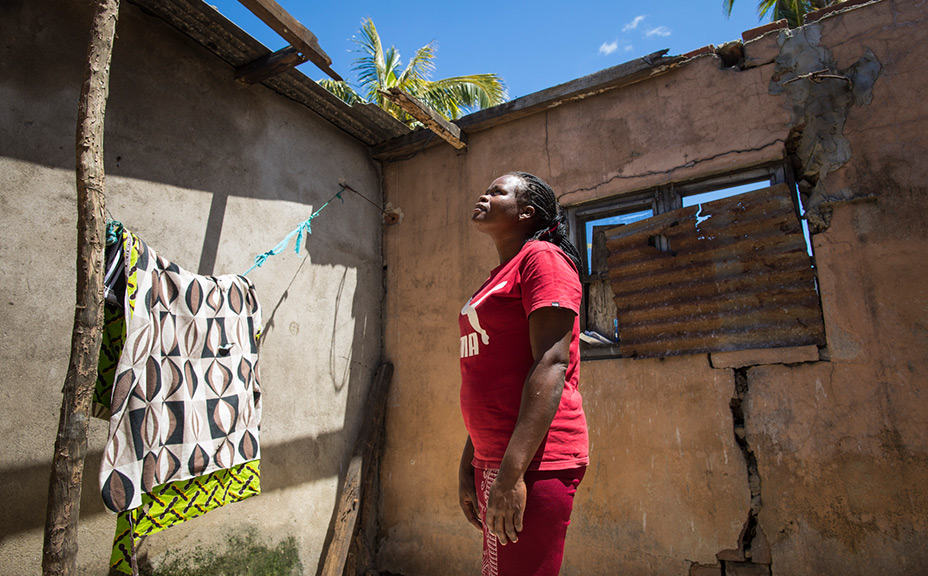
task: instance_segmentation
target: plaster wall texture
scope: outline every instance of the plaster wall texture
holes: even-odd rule
[[[782,158],[788,114],[773,101],[761,101],[763,125],[744,131],[754,111],[730,107],[735,94],[757,99],[767,91],[767,79],[758,68],[741,73],[719,69],[719,59],[709,55],[649,82],[560,107],[470,136],[467,153],[458,154],[448,147],[431,148],[409,160],[385,165],[384,188],[387,199],[404,210],[404,221],[384,231],[388,294],[385,305],[385,355],[397,366],[390,395],[383,477],[383,568],[409,574],[451,573],[469,574],[479,567],[479,534],[466,526],[458,506],[456,469],[465,434],[458,406],[458,338],[456,320],[462,305],[497,262],[493,244],[470,228],[469,215],[475,199],[496,175],[515,169],[529,170],[551,181],[564,200],[588,199],[665,183],[677,178],[694,178],[729,171],[747,158],[747,166]],[[590,422],[605,422],[615,406],[611,392],[623,388],[628,371],[632,390],[649,390],[646,402],[624,413],[630,421],[604,434],[596,424],[590,428],[601,436],[593,455],[594,463],[577,499],[584,511],[573,516],[571,542],[584,541],[565,558],[565,574],[616,567],[644,574],[658,567],[684,571],[687,558],[711,563],[718,548],[733,547],[748,511],[749,492],[740,453],[732,435],[727,403],[734,391],[730,372],[713,375],[705,356],[696,358],[691,369],[661,370],[665,363],[621,360],[603,364],[618,367],[620,374],[611,378],[585,363],[580,376]],[[687,387],[706,381],[697,402],[725,409],[715,422],[680,415],[684,428],[696,431],[684,439],[695,449],[680,452],[674,433],[646,447],[629,441],[640,430],[660,426],[646,421],[663,407],[677,404],[683,381],[671,387],[647,383],[672,381],[679,372],[688,373]],[[593,492],[594,478],[602,479],[600,450],[619,446],[616,468],[657,461],[662,473],[630,474]],[[702,495],[691,499],[678,524],[665,510],[680,506],[678,490]],[[706,89],[696,112],[683,105],[692,94],[692,82]],[[650,500],[624,482],[647,481]],[[650,510],[650,527],[646,533],[641,523]],[[595,503],[583,494],[586,489],[597,495]],[[700,149],[705,133],[716,135]],[[782,128],[774,135],[766,122]]]
[[[851,155],[846,163],[834,162],[818,172],[831,227],[813,236],[828,346],[803,361],[746,368],[748,389],[744,406],[748,444],[756,456],[761,489],[760,527],[770,544],[773,574],[914,574],[928,570],[924,553],[926,484],[925,392],[928,352],[925,281],[926,148],[925,65],[917,55],[925,40],[928,5],[923,0],[881,1],[830,15],[803,32],[817,39],[816,58],[826,53],[840,72],[871,51],[881,66],[867,98],[853,101],[824,134],[809,134],[825,143],[843,135]],[[457,505],[456,469],[465,434],[458,407],[458,336],[455,320],[463,303],[497,261],[491,242],[470,229],[468,218],[473,201],[494,177],[513,168],[533,172],[547,179],[569,205],[786,160],[789,135],[806,110],[771,84],[778,65],[775,55],[746,70],[721,69],[717,56],[704,55],[651,79],[469,135],[465,154],[440,145],[384,167],[384,197],[406,213],[402,223],[384,232],[387,279],[384,347],[397,369],[390,397],[383,482],[381,567],[406,574],[473,574],[479,565],[479,534],[467,526]],[[592,437],[591,466],[576,498],[563,574],[687,574],[691,563],[715,564],[714,553],[735,547],[751,503],[745,461],[735,442],[727,402],[735,394],[733,369],[711,370],[704,354],[671,359],[587,361],[581,366],[581,384]]]
[[[232,67],[159,20],[124,1],[118,26],[106,123],[107,206],[110,212],[165,256],[185,268],[207,274],[240,273],[336,192],[340,177],[379,205],[379,174],[365,147],[305,108],[261,87],[235,83]],[[6,443],[0,454],[0,573],[10,575],[39,573],[48,476],[68,355],[74,301],[75,247],[74,126],[91,13],[84,2],[12,1],[0,6],[0,11],[0,199],[0,289],[3,293],[0,321],[0,432]],[[294,536],[305,573],[314,573],[329,528],[339,487],[361,423],[361,407],[381,354],[382,258],[380,212],[347,191],[342,205],[337,200],[315,221],[301,256],[286,251],[250,274],[262,303],[265,329],[261,358],[264,409],[261,436],[263,493],[147,539],[143,552],[156,566],[170,551],[181,557],[186,549],[222,553],[230,535],[249,530],[269,545]],[[97,478],[107,423],[91,421],[79,535],[79,571],[83,574],[105,573],[116,517],[103,511]]]

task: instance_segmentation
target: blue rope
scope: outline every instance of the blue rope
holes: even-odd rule
[[[105,243],[107,247],[115,244],[121,240],[123,226],[121,222],[117,220],[108,220],[106,223],[106,239]]]
[[[253,270],[264,265],[267,259],[272,256],[278,255],[286,249],[294,235],[296,236],[295,253],[299,254],[302,246],[304,234],[308,237],[312,232],[311,227],[311,223],[336,197],[343,203],[342,193],[346,190],[344,186],[340,186],[340,190],[330,198],[317,210],[312,213],[306,220],[301,223],[273,248],[255,257],[254,264],[241,276],[245,276]]]

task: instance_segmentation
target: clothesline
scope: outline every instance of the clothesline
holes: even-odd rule
[[[241,276],[245,276],[253,270],[264,265],[268,257],[280,254],[285,250],[289,244],[292,237],[296,234],[295,253],[300,254],[304,231],[307,236],[311,233],[311,222],[336,198],[343,202],[342,194],[345,189],[344,185],[340,185],[340,189],[321,206],[302,222],[274,247],[267,251],[256,256],[254,260],[254,264],[246,271]]]
[[[312,232],[311,227],[311,223],[333,200],[337,198],[343,203],[342,193],[346,190],[353,192],[366,201],[377,208],[382,213],[383,209],[365,196],[341,181],[339,184],[339,190],[305,220],[301,223],[273,248],[256,256],[254,260],[254,264],[246,271],[241,276],[245,276],[253,270],[262,266],[270,256],[278,255],[286,249],[292,237],[296,236],[295,251],[296,255],[300,253],[304,231],[307,236]]]
[[[263,266],[268,258],[279,254],[285,250],[294,236],[296,236],[295,253],[299,254],[303,241],[304,232],[307,236],[312,233],[311,222],[337,197],[343,204],[344,200],[342,195],[345,190],[351,191],[383,213],[383,208],[344,182],[339,182],[339,190],[287,235],[274,247],[267,251],[255,256],[253,265],[240,276],[245,276],[255,269]],[[115,226],[122,225],[107,211],[109,218],[107,225],[107,236],[115,235]]]

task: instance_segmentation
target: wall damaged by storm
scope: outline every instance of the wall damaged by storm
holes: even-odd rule
[[[305,107],[259,84],[247,86],[234,80],[235,69],[208,49],[131,2],[122,2],[112,64],[105,137],[107,210],[164,257],[186,269],[206,275],[240,273],[339,190],[339,178],[379,205],[379,174],[364,145]],[[264,320],[260,366],[262,387],[261,494],[146,538],[138,560],[161,574],[218,573],[223,562],[237,566],[249,559],[251,573],[314,572],[323,551],[342,480],[362,424],[364,402],[380,357],[381,263],[379,210],[347,192],[316,219],[298,257],[290,248],[247,276],[256,286]],[[6,441],[0,452],[0,574],[38,574],[41,566],[45,505],[74,312],[76,206],[74,177],[76,116],[93,2],[12,0],[0,3],[0,241],[0,383],[0,432]],[[78,535],[78,573],[106,574],[117,520],[103,505],[98,477],[107,437],[107,421],[90,421]]]
[[[802,28],[748,32],[743,43],[701,51],[649,78],[468,134],[465,154],[439,145],[384,164],[384,198],[403,210],[405,219],[384,232],[386,266],[385,355],[397,366],[389,406],[383,485],[381,567],[395,572],[467,574],[479,571],[479,533],[467,526],[457,503],[457,462],[466,435],[457,405],[459,380],[457,318],[461,306],[497,261],[492,244],[469,227],[469,206],[494,177],[509,170],[531,171],[550,181],[565,205],[573,206],[778,163],[787,166],[798,186],[811,228],[825,341],[801,347],[683,354],[670,357],[590,359],[581,366],[581,386],[591,430],[591,465],[577,496],[562,573],[687,574],[909,574],[928,570],[928,553],[921,543],[928,533],[928,427],[924,426],[928,375],[928,273],[922,263],[928,246],[928,164],[922,152],[928,147],[928,77],[920,50],[928,41],[928,2],[880,0],[823,14]]]

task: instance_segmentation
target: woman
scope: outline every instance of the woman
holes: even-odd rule
[[[525,172],[514,172],[495,179],[478,200],[472,214],[472,223],[495,242],[500,264],[466,304],[460,316],[461,340],[461,405],[468,436],[461,458],[459,481],[460,504],[468,521],[483,532],[483,576],[556,575],[560,568],[574,494],[588,463],[587,427],[578,386],[579,368],[579,309],[582,291],[579,279],[579,251],[569,242],[565,220],[552,189],[542,180]]]

